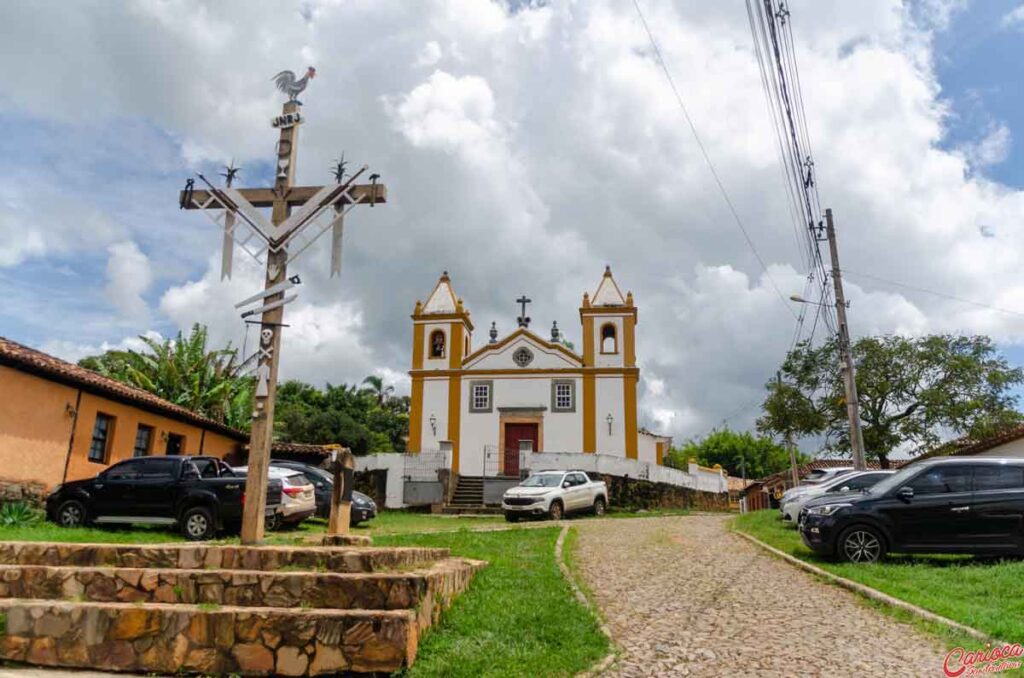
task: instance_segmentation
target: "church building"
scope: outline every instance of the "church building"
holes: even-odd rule
[[[417,302],[412,316],[413,326],[409,452],[438,450],[446,440],[452,447],[452,470],[467,476],[518,475],[520,453],[539,452],[599,453],[660,464],[672,440],[638,428],[637,389],[639,374],[635,352],[636,307],[631,292],[623,295],[608,267],[592,296],[584,292],[580,309],[582,353],[566,342],[555,323],[547,339],[530,330],[525,297],[519,299],[523,309],[516,330],[500,339],[494,323],[483,345],[474,342],[474,325],[469,310],[455,292],[447,272],[442,275],[425,303]]]

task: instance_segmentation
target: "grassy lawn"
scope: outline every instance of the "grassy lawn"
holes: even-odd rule
[[[738,516],[733,523],[734,529],[745,532],[778,549],[845,578],[858,582],[1009,642],[1024,642],[1024,559],[992,559],[967,556],[929,555],[892,555],[880,563],[863,565],[839,562],[821,558],[804,546],[796,530],[779,519],[777,511],[765,510]],[[966,647],[980,646],[980,641],[968,639]],[[948,640],[957,644],[957,639],[952,635]]]
[[[459,597],[438,626],[430,629],[421,642],[417,660],[409,676],[546,676],[573,675],[587,668],[608,653],[608,645],[593,616],[576,601],[568,584],[561,575],[554,558],[554,546],[560,528],[552,527],[546,529],[387,536],[374,540],[377,545],[412,545],[449,547],[454,555],[486,560],[491,564],[477,575],[468,592]]]

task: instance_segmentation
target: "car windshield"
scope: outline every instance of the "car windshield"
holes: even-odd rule
[[[531,476],[521,483],[521,487],[558,487],[562,478],[562,474],[541,474]]]
[[[921,467],[913,465],[902,469],[894,474],[885,478],[878,483],[867,489],[870,494],[875,494],[882,495],[904,484],[907,480],[918,472]]]

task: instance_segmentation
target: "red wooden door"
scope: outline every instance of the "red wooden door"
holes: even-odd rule
[[[529,440],[533,442],[533,449],[536,450],[538,445],[538,424],[506,424],[505,431],[504,464],[504,476],[518,476],[520,469],[520,442]]]

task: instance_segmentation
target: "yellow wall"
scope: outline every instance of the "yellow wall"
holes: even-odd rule
[[[61,482],[92,477],[109,465],[132,456],[139,423],[153,427],[150,454],[166,454],[166,434],[184,435],[183,453],[224,457],[239,449],[240,443],[232,437],[211,431],[204,433],[201,427],[82,391],[75,418],[70,413],[78,398],[78,389],[6,367],[0,368],[0,478],[12,480],[35,480],[51,487]],[[96,417],[100,412],[114,417],[113,428],[108,440],[106,464],[87,459]],[[72,455],[68,458],[69,441]],[[72,423],[75,430],[71,441]]]
[[[51,486],[61,482],[73,420],[69,410],[74,408],[78,392],[75,388],[59,385],[4,366],[0,366],[0,478],[17,481],[35,481]]]

